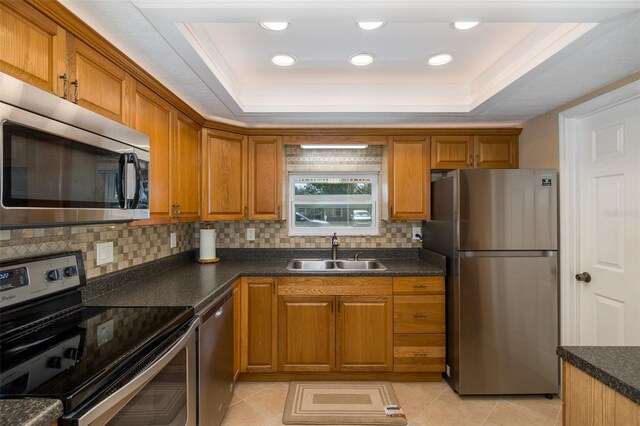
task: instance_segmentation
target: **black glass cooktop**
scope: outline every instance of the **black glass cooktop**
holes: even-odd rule
[[[121,370],[143,356],[193,315],[193,309],[188,307],[78,307],[52,320],[33,323],[27,327],[3,336],[0,342],[0,397],[30,396],[51,397],[62,400],[67,412],[102,387]]]

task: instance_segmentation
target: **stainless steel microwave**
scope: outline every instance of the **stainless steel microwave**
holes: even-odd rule
[[[13,228],[106,222],[124,222],[149,218],[149,138],[143,134],[0,72],[0,228]]]

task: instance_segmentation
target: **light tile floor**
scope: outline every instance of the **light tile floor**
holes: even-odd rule
[[[406,414],[409,426],[451,425],[456,426],[504,425],[509,426],[550,426],[561,425],[561,401],[556,397],[551,401],[541,396],[485,397],[460,397],[444,382],[397,382],[393,385],[401,406]],[[237,382],[234,396],[222,426],[271,426],[282,425],[281,420],[289,384],[283,383]]]

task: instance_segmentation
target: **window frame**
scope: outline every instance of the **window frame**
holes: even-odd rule
[[[347,173],[343,172],[329,173],[317,173],[297,172],[288,174],[288,203],[289,217],[288,236],[331,236],[335,233],[346,236],[365,236],[380,235],[379,192],[379,186],[380,174],[375,172],[363,172]],[[341,178],[364,177],[371,178],[371,188],[372,222],[373,226],[369,228],[349,227],[295,227],[295,206],[296,202],[295,187],[295,179],[300,177],[311,178]],[[317,201],[305,202],[305,204],[310,204],[327,205],[326,201],[321,200]],[[339,200],[332,203],[339,204]],[[368,200],[365,204],[369,204]]]

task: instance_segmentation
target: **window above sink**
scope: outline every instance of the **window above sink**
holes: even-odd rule
[[[339,235],[375,235],[379,234],[378,211],[378,174],[349,174],[342,173],[338,174],[289,174],[289,207],[290,211],[289,230],[289,235],[332,235],[335,231]]]

